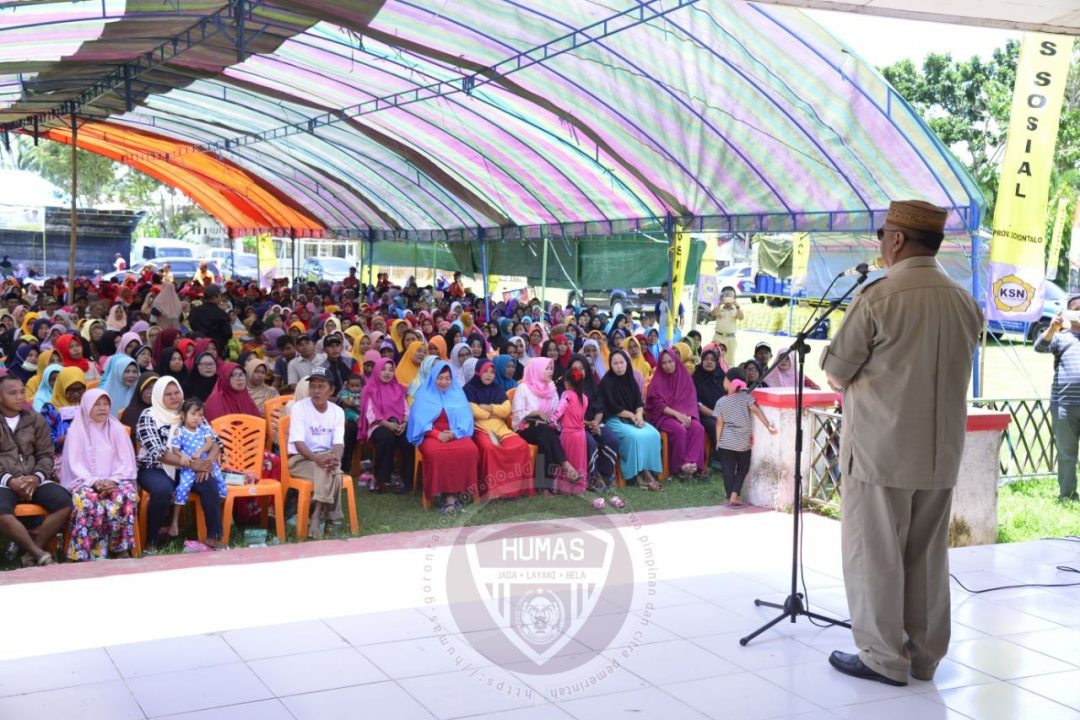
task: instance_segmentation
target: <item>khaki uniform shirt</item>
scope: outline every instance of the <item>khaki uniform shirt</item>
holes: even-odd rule
[[[729,307],[722,304],[711,310],[710,314],[715,320],[714,335],[719,336],[724,335],[726,336],[735,334],[737,327],[737,317],[739,310],[734,305]]]
[[[865,287],[851,305],[836,336],[821,358],[821,368],[845,384],[840,458],[842,474],[870,484],[909,489],[947,489],[955,486],[966,433],[967,395],[974,352],[983,323],[982,311],[970,294],[946,275],[933,257],[915,257],[896,263],[885,277]]]

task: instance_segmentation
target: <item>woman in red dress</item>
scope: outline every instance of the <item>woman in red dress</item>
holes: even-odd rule
[[[533,468],[531,451],[527,442],[509,428],[507,422],[511,415],[511,404],[504,389],[495,380],[496,372],[494,364],[489,360],[483,360],[477,366],[476,373],[463,389],[473,412],[475,427],[473,438],[480,451],[479,491],[482,497],[515,497],[533,493],[532,480]]]
[[[477,490],[477,469],[480,461],[478,448],[472,440],[474,425],[472,410],[462,388],[454,382],[450,365],[443,360],[433,364],[431,372],[415,395],[408,421],[407,436],[410,442],[419,448],[422,455],[424,493],[429,498],[439,500],[439,509],[443,512],[453,512],[460,508],[458,495],[465,493],[474,494]]]

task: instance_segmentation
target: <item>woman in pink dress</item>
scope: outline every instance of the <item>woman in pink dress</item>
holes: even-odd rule
[[[565,388],[551,417],[552,421],[560,426],[560,441],[566,459],[576,472],[577,478],[573,481],[565,470],[559,469],[556,480],[557,492],[569,494],[581,493],[587,488],[588,456],[587,441],[584,422],[588,405],[588,398],[583,392],[584,372],[579,368],[573,368],[564,377]]]
[[[648,422],[662,432],[667,433],[669,441],[669,463],[671,471],[679,473],[686,480],[704,468],[705,443],[705,431],[698,417],[697,394],[693,380],[677,354],[672,349],[666,349],[660,353],[658,368],[649,385],[645,405],[645,415]]]

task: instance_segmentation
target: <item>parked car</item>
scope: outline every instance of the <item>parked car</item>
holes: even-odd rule
[[[135,267],[142,267],[146,261],[157,261],[158,258],[167,257],[177,258],[181,257],[190,259],[194,257],[194,246],[183,241],[169,238],[146,238],[135,241],[133,245],[130,266]]]
[[[331,257],[307,257],[304,262],[300,274],[306,281],[317,282],[327,281],[334,282],[340,281],[348,277],[350,268],[354,266],[351,262],[343,258]]]
[[[227,254],[217,262],[220,266],[226,279],[232,279],[246,282],[251,281],[257,281],[259,272],[258,258],[255,254],[245,253],[236,253],[234,254]]]
[[[575,305],[580,305],[587,307],[594,305],[613,315],[621,313],[642,312],[654,312],[656,304],[661,300],[660,288],[617,288],[610,290],[571,290],[568,296],[568,303]]]

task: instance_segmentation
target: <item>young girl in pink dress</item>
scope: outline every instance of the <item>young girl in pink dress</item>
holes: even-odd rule
[[[584,425],[588,401],[582,390],[584,375],[580,368],[573,368],[564,377],[565,389],[551,418],[552,422],[558,424],[561,432],[560,439],[565,458],[576,471],[578,478],[572,482],[565,470],[560,469],[557,476],[557,492],[575,494],[583,492],[587,486],[588,457],[586,433]]]

